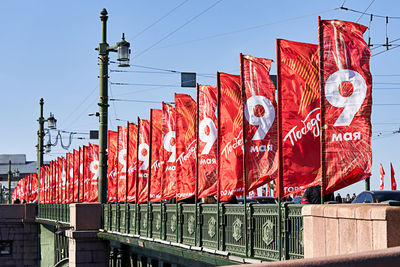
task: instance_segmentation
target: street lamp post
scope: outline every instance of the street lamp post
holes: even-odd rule
[[[129,49],[130,45],[127,41],[126,42],[123,34],[122,39],[116,46],[109,46],[107,42],[107,20],[108,18],[106,9],[102,8],[100,19],[102,23],[102,33],[101,42],[96,50],[99,51],[99,125],[99,170],[98,193],[98,203],[107,203],[107,155],[108,125],[108,76],[109,52],[118,52],[119,67],[129,67],[129,57],[130,51]]]
[[[54,117],[52,113],[51,112],[49,118],[45,119],[43,116],[43,109],[44,101],[42,97],[40,100],[40,115],[38,119],[39,124],[39,128],[37,133],[38,137],[37,152],[37,163],[38,185],[38,201],[40,198],[40,177],[40,169],[43,165],[43,159],[44,149],[43,142],[45,133],[44,132],[44,122],[48,122],[48,127],[51,129],[56,129],[56,121],[57,121]]]

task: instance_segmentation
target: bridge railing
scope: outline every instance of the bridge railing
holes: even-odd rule
[[[38,204],[37,218],[42,219],[61,222],[65,223],[69,223],[70,221],[70,217],[69,204]]]
[[[238,256],[251,257],[267,260],[279,260],[279,254],[282,259],[293,259],[302,258],[304,254],[303,243],[303,222],[301,214],[302,205],[285,204],[281,206],[281,217],[279,217],[278,205],[272,204],[248,204],[245,217],[244,205],[230,204],[203,204],[196,205],[192,204],[118,204],[103,204],[104,230],[116,234],[127,234],[158,239],[190,246],[196,246],[216,250],[227,251]]]

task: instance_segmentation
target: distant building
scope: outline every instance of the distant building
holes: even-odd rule
[[[0,183],[8,192],[8,180],[9,160],[11,160],[11,171],[13,172],[19,170],[19,177],[12,178],[11,187],[12,191],[15,188],[18,181],[20,179],[31,173],[36,173],[36,161],[26,161],[26,154],[0,154]]]

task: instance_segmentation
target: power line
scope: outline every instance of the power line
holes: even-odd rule
[[[111,98],[110,101],[126,102],[130,102],[147,103],[151,103],[160,104],[162,102],[173,104],[175,102],[159,101],[150,101],[144,100],[128,99],[119,99]]]
[[[136,38],[152,27],[161,21],[172,13],[177,9],[183,5],[187,2],[189,1],[187,0],[184,1],[169,11],[164,15],[155,21],[155,22],[148,26],[140,32],[133,37],[134,40]]]
[[[149,47],[143,50],[135,56],[134,57],[134,58],[138,58],[141,55],[145,53],[152,48],[175,33],[190,23],[194,20],[202,15],[215,6],[223,0],[220,0],[218,1],[207,8],[180,26],[171,32],[166,35],[162,38]]]
[[[339,8],[334,8],[332,9],[324,10],[313,13],[286,19],[273,22],[248,27],[228,32],[213,35],[207,36],[200,38],[187,41],[168,45],[164,46],[158,47],[159,49],[182,45],[196,42],[201,41],[212,39],[223,36],[239,33],[257,29],[265,27],[283,23],[297,20],[312,16],[318,15],[336,10],[341,9]]]
[[[347,11],[350,11],[356,13],[373,16],[374,17],[384,18],[387,19],[385,18],[396,19],[400,19],[400,17],[394,16],[390,16],[378,15],[370,13],[367,13],[353,9],[344,7],[345,6],[341,6],[340,9]]]
[[[395,45],[397,46],[393,46],[391,49],[382,51],[372,55],[371,57],[373,57],[386,52],[393,50],[399,47],[400,47],[400,45]]]
[[[374,2],[376,0],[372,0],[368,6],[365,10],[360,16],[357,20],[356,22],[358,22],[365,13],[370,7]]]

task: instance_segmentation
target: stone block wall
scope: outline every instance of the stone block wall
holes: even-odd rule
[[[10,266],[37,266],[38,254],[37,248],[38,236],[37,225],[34,220],[36,204],[24,204],[19,205],[0,205],[0,242],[4,242],[11,241],[11,255],[0,255],[0,265],[3,267]]]
[[[337,255],[344,255],[348,254],[400,246],[400,207],[378,204],[339,204],[337,205],[308,205],[304,206],[302,212],[303,216],[304,234],[304,254],[305,258],[310,258]]]

